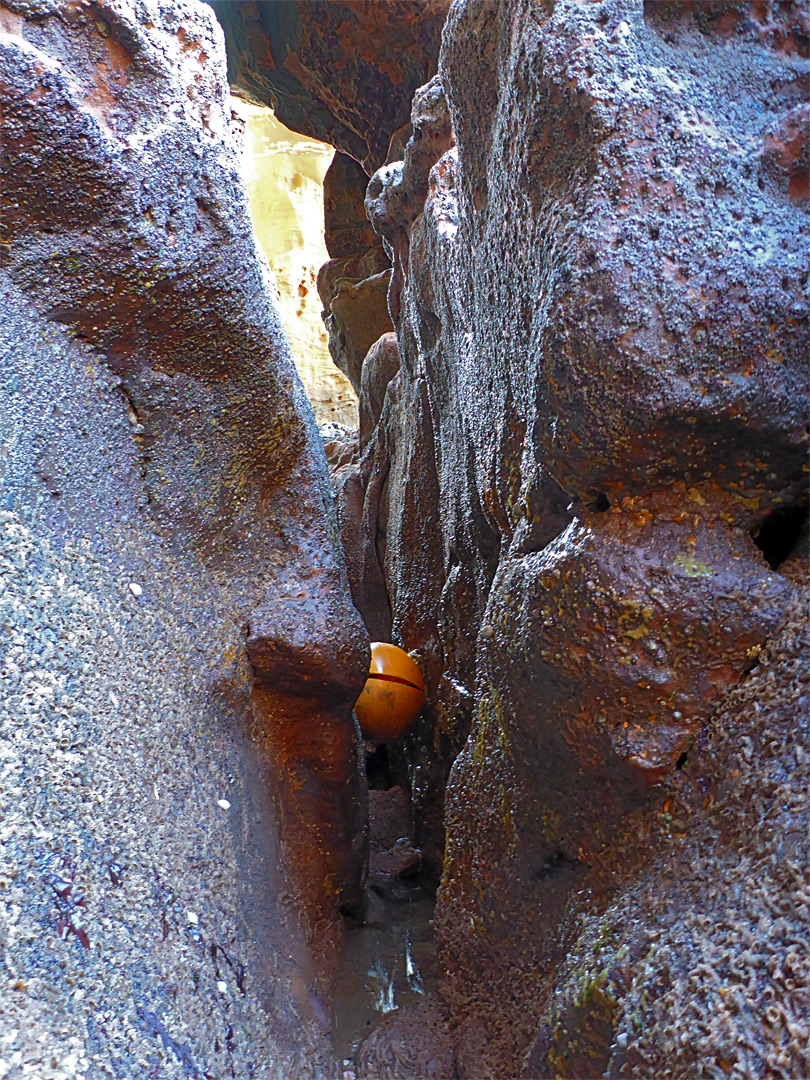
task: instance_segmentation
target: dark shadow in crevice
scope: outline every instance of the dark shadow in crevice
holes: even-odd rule
[[[588,510],[595,513],[602,513],[607,511],[610,507],[610,502],[606,494],[602,492],[595,494],[595,496],[587,505]]]
[[[794,551],[801,538],[803,529],[808,517],[808,505],[795,505],[778,508],[771,512],[756,532],[752,532],[752,537],[756,545],[762,552],[771,570],[777,570]]]
[[[388,790],[393,786],[393,782],[388,754],[387,746],[383,744],[366,752],[366,767],[369,790]]]
[[[581,868],[583,864],[577,860],[569,858],[560,848],[546,858],[545,862],[541,865],[534,875],[535,881],[544,881],[568,871],[576,870]]]

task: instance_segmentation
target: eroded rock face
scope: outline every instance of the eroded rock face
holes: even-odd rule
[[[810,899],[807,874],[808,766],[808,678],[804,661],[808,647],[807,592],[807,537],[789,573],[805,590],[747,680],[728,694],[705,735],[691,753],[681,781],[654,819],[650,861],[639,863],[632,880],[607,907],[586,913],[578,940],[557,977],[523,1074],[528,1077],[554,1075],[576,1078],[596,1069],[609,1075],[650,1076],[666,1065],[676,1076],[699,1072],[716,1077],[733,1068],[751,1075],[802,1076],[808,1065],[807,989],[810,984],[810,958],[806,930]],[[636,813],[621,841],[630,848],[634,828],[646,828]]]
[[[1,839],[5,872],[1,1009],[6,1051],[36,1075],[204,1075],[323,1076],[333,1068],[324,1032],[323,974],[339,929],[338,908],[357,904],[365,859],[358,733],[350,710],[368,669],[368,637],[352,604],[331,514],[323,452],[253,240],[231,124],[221,31],[203,3],[37,3],[9,0],[0,7],[0,83],[4,176],[2,199],[3,508],[2,512],[4,811]]]
[[[370,347],[383,335],[393,329],[388,309],[387,295],[391,275],[390,263],[365,214],[364,199],[369,178],[362,166],[346,154],[336,153],[325,178],[324,189],[324,236],[330,259],[321,266],[317,280],[323,311],[322,316],[328,332],[329,350],[335,365],[348,377],[359,397],[363,361]]]
[[[373,171],[385,161],[392,135],[408,121],[413,92],[434,74],[443,26],[450,0],[343,0],[322,4],[280,2],[231,3],[215,1],[212,5],[227,34],[230,81],[258,103],[272,106],[284,125],[335,146]]]
[[[572,989],[587,945],[580,928],[606,911],[654,929],[662,917],[659,901],[638,900],[639,867],[647,866],[649,895],[668,896],[668,873],[687,873],[682,841],[705,808],[694,805],[675,831],[662,827],[685,786],[683,764],[704,776],[694,743],[788,617],[797,586],[751,538],[787,506],[806,506],[807,202],[799,177],[806,152],[793,126],[804,110],[807,28],[799,12],[768,5],[678,5],[625,2],[496,5],[468,0],[448,15],[438,77],[416,94],[405,160],[380,169],[369,186],[366,208],[394,260],[389,302],[398,333],[400,366],[358,471],[367,492],[363,512],[390,600],[393,640],[419,653],[428,685],[429,707],[406,751],[414,780],[414,805],[428,807],[440,792],[449,757],[471,731],[450,777],[445,819],[447,843],[437,919],[446,1005],[456,1025],[461,1075],[518,1075],[534,1042],[527,1076],[582,1075],[583,1062],[622,1035],[622,1052],[605,1052],[600,1069],[646,1076],[668,1067],[666,1021],[650,1013],[653,1034],[615,1020],[632,1010],[591,1014]],[[796,1010],[764,1020],[719,1004],[730,1038],[682,1030],[683,1062],[711,1053],[719,1071],[744,1059],[730,1048],[738,1036],[762,1046],[772,1021],[784,1046]],[[714,842],[716,858],[729,860],[761,830],[763,804]],[[550,983],[572,946],[574,959],[559,977],[573,1003],[547,1042]],[[785,853],[767,903],[794,903]],[[795,757],[778,751],[791,799],[801,788]],[[757,918],[738,895],[728,905],[751,935]],[[766,992],[763,969],[742,963],[758,994]],[[702,925],[707,951],[723,938]],[[756,859],[772,856],[763,839]]]
[[[357,426],[357,398],[345,376],[332,362],[316,284],[318,272],[326,259],[323,228],[324,180],[335,154],[332,148],[288,130],[265,108],[254,107],[234,97],[233,105],[245,119],[245,140],[241,171],[247,187],[253,232],[272,269],[278,289],[278,304],[298,371],[319,425],[327,423]]]
[[[390,280],[389,262],[370,230],[361,206],[369,174],[386,160],[391,148],[396,155],[406,138],[412,93],[434,74],[449,0],[389,0],[312,4],[303,0],[299,3],[212,3],[227,35],[230,81],[255,102],[271,105],[286,126],[336,146],[339,150],[325,180],[325,234],[331,260],[322,267],[317,280],[333,359],[359,395],[363,360],[371,345],[392,328],[386,299]]]

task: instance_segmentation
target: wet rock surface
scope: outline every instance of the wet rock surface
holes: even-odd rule
[[[387,332],[374,342],[364,358],[361,370],[359,404],[359,428],[361,448],[365,447],[378,423],[381,415],[388,387],[399,371],[399,349],[395,332]]]
[[[730,962],[736,974],[720,973],[712,1020],[697,1007],[676,1034],[649,998],[634,1013],[630,998],[642,993],[633,967],[640,957],[620,944],[613,959],[636,988],[614,980],[609,1003],[587,983],[588,930],[610,906],[613,918],[657,934],[679,955],[659,976],[662,996],[703,1001],[715,979],[676,940],[687,925],[695,948],[717,957],[734,942],[676,882],[704,875],[711,890],[711,859],[733,864],[736,851],[755,847],[757,860],[777,860],[761,899],[749,902],[745,890],[726,891],[724,926],[754,930],[759,902],[779,910],[803,911],[788,853],[775,855],[764,834],[765,802],[749,806],[750,816],[717,836],[707,803],[673,814],[688,769],[703,797],[712,785],[697,749],[724,717],[738,685],[761,693],[760,715],[738,737],[778,724],[782,693],[796,714],[806,708],[794,660],[784,656],[778,701],[749,673],[795,608],[797,584],[780,561],[800,541],[799,528],[807,507],[807,195],[798,179],[807,153],[791,126],[806,107],[807,20],[796,8],[747,4],[489,4],[472,1],[453,5],[444,33],[438,76],[414,95],[412,134],[401,160],[378,170],[365,199],[394,264],[388,301],[398,334],[399,368],[354,476],[365,497],[359,516],[357,489],[337,493],[343,520],[362,522],[356,560],[349,569],[357,605],[368,620],[388,596],[393,640],[419,654],[426,678],[429,708],[399,751],[410,776],[420,849],[442,861],[442,823],[447,832],[435,926],[460,1076],[652,1075],[671,1067],[665,1047],[679,1039],[680,1076],[701,1060],[705,1075],[807,1068],[807,1014],[738,1010],[728,979],[748,980],[754,997],[765,994],[771,977],[752,952]],[[807,810],[800,802],[802,760],[778,740],[772,748],[806,832]],[[686,872],[692,844],[712,836],[699,871]],[[797,913],[779,949],[779,964],[796,948]],[[432,817],[451,764],[443,823]],[[766,536],[785,531],[785,550],[780,557]]]
[[[358,1080],[455,1080],[457,1074],[452,1045],[441,1011],[434,1001],[429,1000],[393,1013],[382,1020],[373,1033],[364,1043],[359,1057],[357,1073]]]
[[[341,958],[342,981],[334,999],[333,1037],[337,1054],[344,1059],[347,1077],[452,1077],[453,1053],[436,994],[438,971],[432,929],[434,890],[421,874],[421,854],[414,842],[414,815],[408,788],[391,782],[386,748],[366,743],[366,761],[369,784],[369,868],[364,919],[347,934]]]
[[[322,997],[341,932],[339,908],[358,902],[365,867],[365,788],[351,706],[368,670],[368,638],[350,599],[331,506],[323,448],[292,362],[272,292],[252,237],[229,107],[222,31],[202,3],[10,3],[0,7],[0,85],[4,163],[2,203],[2,585],[3,875],[0,1056],[8,1076],[328,1076],[334,1069]]]
[[[411,840],[413,829],[411,804],[407,791],[396,785],[386,790],[370,790],[369,795],[370,845],[369,858],[369,875],[383,881],[393,881],[400,878],[414,877],[418,871],[421,856]]]

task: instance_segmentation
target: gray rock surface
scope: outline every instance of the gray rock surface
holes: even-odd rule
[[[730,884],[724,920],[700,922],[701,891],[716,884],[691,872],[689,841],[715,829],[703,803],[693,803],[671,836],[665,826],[687,780],[710,789],[709,763],[696,752],[760,655],[795,610],[796,584],[780,563],[796,541],[807,503],[808,202],[802,180],[808,150],[795,125],[806,113],[807,19],[802,7],[630,2],[493,4],[464,0],[448,13],[437,77],[416,93],[404,159],[380,169],[369,184],[366,208],[394,261],[389,303],[398,334],[400,367],[356,473],[365,492],[359,552],[350,574],[360,610],[381,610],[379,574],[390,602],[393,640],[421,656],[429,706],[402,750],[426,860],[444,858],[436,921],[446,1011],[453,1025],[461,1076],[528,1076],[636,1075],[695,1074],[784,1075],[809,1066],[807,1010],[764,1013],[741,1008],[731,983],[747,981],[751,999],[763,1000],[771,977],[758,958],[776,947],[768,929],[756,937],[757,912],[800,904],[788,853],[774,854],[766,833],[767,798],[704,850],[723,863],[754,847],[751,866],[776,858],[773,877],[755,902]],[[582,1008],[587,934],[611,904],[611,919],[636,928],[615,939],[630,950],[637,932],[661,933],[662,954],[677,953],[657,985],[683,1010],[677,1031],[645,1000],[636,1014],[621,981],[609,1010]],[[707,957],[732,949],[728,928],[736,925],[752,950],[721,974],[710,1018],[703,1009],[715,976],[694,968],[676,943],[686,927]],[[772,748],[804,835],[809,829],[799,759],[782,743]],[[764,713],[737,732],[741,741],[779,721],[779,706],[753,678]],[[807,709],[794,660],[783,656],[785,688],[793,710]],[[432,813],[453,758],[445,807],[446,841]],[[680,915],[662,913],[681,878]],[[793,946],[784,941],[773,963],[783,966]],[[808,752],[802,721],[795,736]],[[800,913],[786,932],[795,941]]]
[[[367,666],[367,637],[351,601],[332,516],[322,444],[293,366],[266,265],[255,248],[238,171],[238,138],[230,116],[222,34],[208,7],[194,0],[81,3],[9,1],[0,10],[0,85],[3,162],[0,327],[0,536],[2,816],[0,830],[0,1075],[12,1077],[327,1077],[336,1069],[325,1027],[330,959],[342,932],[338,909],[358,900],[366,856],[358,731],[350,713]]]

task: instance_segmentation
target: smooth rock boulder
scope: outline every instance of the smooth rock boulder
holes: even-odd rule
[[[399,371],[399,350],[395,332],[386,332],[370,348],[363,361],[360,380],[359,415],[359,432],[361,449],[367,444],[380,419],[388,387]]]

